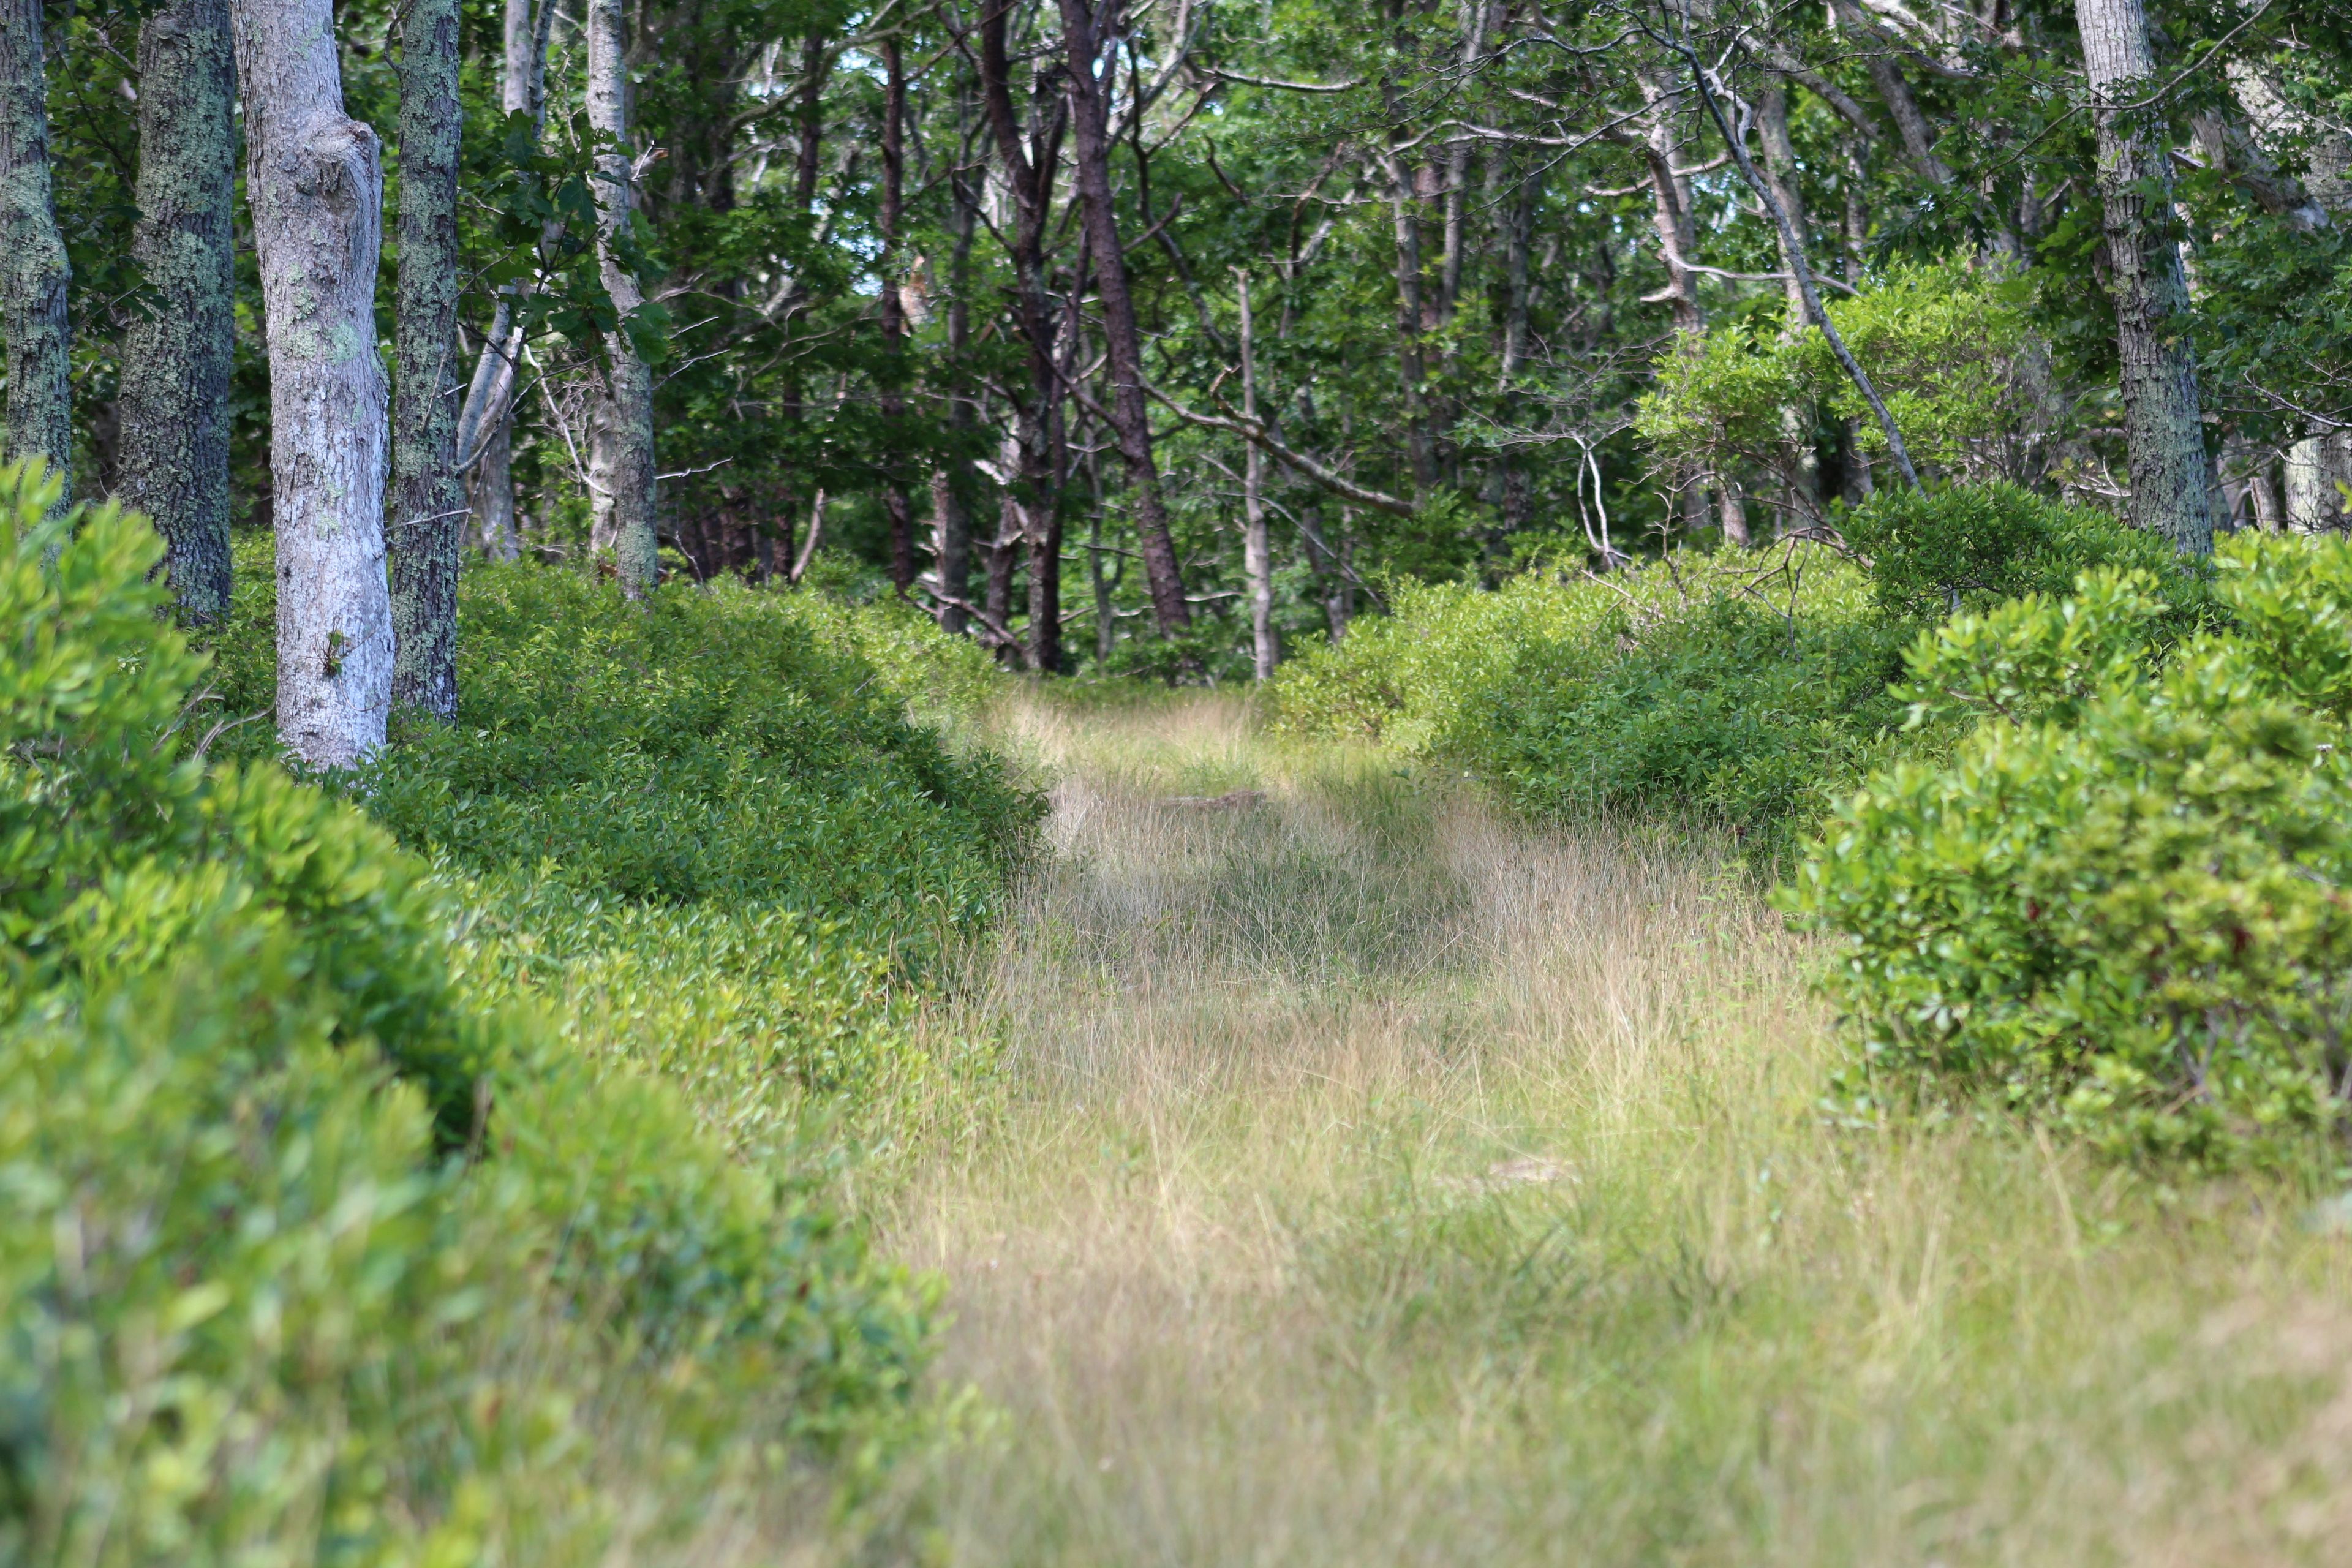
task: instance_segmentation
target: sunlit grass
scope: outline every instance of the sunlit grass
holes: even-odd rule
[[[2305,1193],[2249,1184],[2168,1191],[2018,1129],[1958,1124],[1842,1131],[1814,1109],[1836,1047],[1809,980],[1820,955],[1784,931],[1745,882],[1696,853],[1599,834],[1533,836],[1374,753],[1262,742],[1243,700],[1196,695],[1085,713],[1031,700],[1006,723],[1056,785],[1053,846],[943,1029],[992,1036],[1005,1055],[997,1094],[934,1116],[875,1204],[886,1248],[947,1275],[955,1316],[935,1385],[973,1384],[993,1420],[905,1470],[856,1521],[856,1551],[975,1563],[2326,1562],[2346,1540],[2352,1326],[2344,1243],[2305,1232]]]

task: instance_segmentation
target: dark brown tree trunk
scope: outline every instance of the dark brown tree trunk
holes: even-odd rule
[[[226,0],[180,0],[143,20],[139,38],[141,147],[133,250],[155,299],[134,315],[125,333],[122,356],[121,489],[125,501],[151,515],[168,543],[167,572],[184,616],[197,623],[217,619],[228,607],[231,590],[229,398],[234,351],[235,279],[233,240],[235,65]]]
[[[1062,459],[1059,409],[1066,390],[1056,363],[1058,327],[1045,288],[1044,241],[1053,212],[1053,187],[1066,117],[1066,104],[1042,81],[1033,95],[1032,114],[1025,136],[1013,106],[1004,4],[992,4],[982,18],[981,73],[983,106],[1015,204],[1007,246],[1013,276],[1013,307],[1028,372],[1028,388],[1013,396],[1011,445],[1005,458],[999,528],[989,563],[989,613],[996,621],[999,650],[1018,659],[1022,649],[1005,643],[1003,633],[1010,631],[1011,578],[1016,553],[1025,542],[1037,556],[1039,537],[1057,516]],[[1043,608],[1058,623],[1058,571],[1030,592],[1033,612]],[[1084,268],[1073,286],[1084,288]]]
[[[1106,91],[1097,74],[1103,52],[1090,0],[1059,0],[1069,72],[1066,87],[1072,109],[1076,173],[1093,261],[1113,395],[1109,411],[1131,489],[1139,540],[1158,626],[1162,637],[1173,637],[1190,626],[1192,617],[1169,525],[1152,447],[1139,326],[1118,226],[1109,174],[1110,143]],[[1112,0],[1105,15],[1106,33],[1116,35],[1118,0]]]

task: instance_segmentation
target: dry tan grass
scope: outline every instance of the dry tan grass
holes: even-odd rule
[[[1606,833],[1531,834],[1370,753],[1285,752],[1256,740],[1243,701],[1201,695],[1089,713],[1030,702],[1010,731],[1056,775],[1054,848],[948,1029],[993,1034],[1008,1053],[1002,1101],[941,1126],[877,1208],[887,1248],[947,1276],[954,1311],[938,1386],[973,1385],[989,1415],[972,1436],[908,1468],[826,1554],[1004,1564],[2227,1563],[2352,1561],[2347,1249],[2280,1220],[2281,1193],[2240,1186],[2168,1195],[2019,1131],[1957,1126],[1841,1132],[1813,1110],[1834,1052],[1806,949],[1738,882],[1692,851]],[[1238,790],[1267,799],[1214,811],[1168,804]]]

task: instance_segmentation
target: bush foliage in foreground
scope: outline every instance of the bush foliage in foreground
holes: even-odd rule
[[[496,757],[478,733],[394,757],[376,774],[387,816],[450,824],[441,846],[481,872],[468,890],[432,871],[357,809],[260,760],[206,760],[195,744],[210,718],[189,703],[206,664],[163,618],[152,531],[113,510],[44,523],[55,494],[12,472],[0,493],[0,1552],[11,1560],[95,1563],[597,1561],[620,1535],[690,1529],[719,1475],[889,1431],[926,1341],[929,1292],[876,1260],[827,1204],[820,1162],[794,1150],[796,1080],[761,1050],[816,1054],[890,1033],[887,974],[778,900],[822,874],[822,837],[762,902],[752,852],[589,857],[582,799],[479,786]],[[505,708],[543,759],[588,744],[644,757],[641,788],[683,778],[695,800],[649,805],[645,841],[755,779],[790,808],[829,799],[865,833],[910,788],[949,832],[954,812],[1013,827],[1026,806],[1005,789],[895,730],[848,674],[782,704],[695,702],[695,678],[666,675],[655,627],[635,643],[591,623],[583,632],[639,679],[597,686],[546,638],[546,687]],[[891,887],[856,883],[841,913],[873,924],[935,905],[957,919],[983,893],[996,847],[902,860]],[[715,908],[615,900],[614,866],[654,862],[708,877]],[[678,723],[778,749],[730,764],[651,723],[646,687],[679,696]],[[756,1103],[735,1103],[635,1068],[661,1049],[683,1051]],[[696,1011],[697,982],[750,954],[735,989]],[[781,1046],[733,1032],[772,1017],[797,1030]],[[501,862],[541,845],[545,864]]]
[[[1903,762],[1875,775],[1836,813],[1788,900],[1793,912],[1846,940],[1839,989],[1863,1031],[1864,1061],[1848,1089],[1863,1100],[1955,1088],[2058,1119],[2119,1150],[2171,1152],[2217,1164],[2293,1146],[2293,1135],[2331,1123],[2352,1076],[2352,784],[2345,755],[2352,709],[2352,545],[2342,540],[2239,538],[2222,546],[2215,594],[2231,620],[2161,655],[2168,601],[2147,573],[2108,568],[2085,574],[2065,600],[2031,595],[1923,636],[1908,660],[1916,711],[1972,716],[1976,726],[1946,760]]]

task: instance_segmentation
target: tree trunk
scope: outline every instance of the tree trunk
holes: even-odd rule
[[[132,251],[155,298],[133,312],[123,339],[121,383],[122,499],[152,518],[168,544],[168,576],[184,618],[201,624],[226,614],[231,595],[229,397],[234,350],[235,60],[226,0],[178,0],[143,20],[139,39],[141,148]]]
[[[1670,305],[1678,334],[1692,334],[1704,328],[1705,320],[1688,259],[1696,245],[1696,228],[1687,178],[1677,171],[1680,144],[1674,121],[1675,102],[1661,82],[1645,73],[1640,81],[1647,108],[1642,149],[1653,191],[1653,223],[1668,278],[1661,296]]]
[[[72,448],[68,258],[54,208],[47,119],[42,6],[38,0],[0,0],[0,331],[5,331],[8,387],[2,460],[43,458],[70,497]]]
[[[1052,315],[1045,289],[1044,251],[1066,109],[1040,89],[1034,95],[1026,140],[1013,107],[1005,5],[985,8],[981,20],[980,74],[984,110],[1015,206],[1006,247],[1013,276],[1013,308],[1028,372],[1028,388],[1013,393],[1009,445],[1003,449],[998,528],[988,561],[988,613],[995,624],[989,632],[1000,655],[1018,663],[1023,650],[1010,640],[1011,580],[1018,550],[1045,518],[1055,517],[1063,464],[1059,415],[1065,387],[1056,367],[1057,323]],[[1057,579],[1031,593],[1033,605],[1052,600]],[[1086,268],[1081,263],[1074,278],[1073,290],[1084,289]]]
[[[458,97],[459,0],[409,0],[400,18],[400,123],[401,179],[395,318],[396,386],[393,415],[390,543],[395,655],[393,701],[449,721],[457,713],[457,592],[459,553],[467,508],[455,464],[458,405],[457,316],[460,290],[457,208],[462,110]]]
[[[1280,653],[1272,622],[1272,568],[1269,536],[1263,494],[1265,460],[1263,447],[1255,440],[1245,442],[1244,501],[1244,574],[1250,603],[1255,678],[1261,682],[1272,678]],[[1254,357],[1254,321],[1247,273],[1237,269],[1243,408],[1245,418],[1255,426],[1258,416]]]
[[[1810,240],[1809,218],[1803,201],[1797,154],[1789,131],[1786,92],[1776,84],[1759,90],[1753,108],[1767,180],[1801,243]],[[1787,476],[1791,501],[1809,521],[1822,518],[1818,457],[1813,439],[1813,410],[1806,404],[1791,402],[1779,411],[1783,445],[1792,459]],[[1801,334],[1809,318],[1798,270],[1807,258],[1791,254],[1784,242],[1779,246],[1786,281],[1787,312],[1783,329],[1784,342],[1793,342]]]
[[[2170,164],[2159,111],[2121,107],[2154,90],[2155,64],[2141,0],[2075,0],[2088,86],[2095,96],[2098,159],[2096,174],[2113,275],[2133,521],[2165,536],[2185,555],[2210,554],[2213,531],[2207,488],[2208,471],[2192,350],[2189,341],[2189,293],[2173,227]]]
[[[512,561],[520,553],[511,472],[515,389],[522,339],[517,307],[525,287],[518,282],[502,289],[488,340],[478,361],[457,433],[456,447],[460,465],[472,458],[469,499],[476,537],[487,556]],[[554,4],[547,0],[535,12],[530,0],[505,0],[500,108],[505,114],[527,113],[536,128],[544,121],[544,67]]]
[[[585,95],[589,126],[611,139],[595,157],[594,185],[598,216],[597,248],[602,282],[625,324],[606,333],[603,394],[593,436],[590,467],[593,543],[613,552],[620,588],[632,600],[643,599],[656,585],[658,565],[656,527],[656,468],[651,370],[630,337],[625,322],[644,304],[642,289],[622,254],[630,232],[635,182],[624,0],[587,0],[586,17],[588,53]]]
[[[903,214],[904,128],[906,85],[899,39],[893,32],[881,44],[887,82],[881,140],[885,179],[878,221],[882,251],[880,262],[880,322],[888,361],[878,408],[886,426],[903,423],[906,405],[900,387],[906,325],[900,282],[899,237]],[[885,481],[883,491],[894,585],[902,596],[910,592],[916,578],[913,512],[906,489],[894,476]],[[889,439],[894,453],[901,442]]]
[[[942,592],[938,622],[944,631],[961,635],[968,627],[972,539],[970,514],[945,468],[934,469],[931,476],[936,567]],[[970,258],[976,226],[975,197],[960,173],[951,175],[955,198],[955,241],[951,262],[947,328],[950,387],[961,381],[970,339]],[[948,412],[950,427],[960,434],[971,428],[975,420],[971,398],[961,391],[950,391]]]
[[[386,448],[386,384],[376,349],[373,295],[381,240],[382,181],[379,142],[373,130],[345,115],[330,0],[231,0],[248,151],[247,190],[263,293],[270,368],[272,502],[277,543],[278,722],[281,741],[298,759],[316,768],[355,765],[381,747],[390,700],[394,651],[383,524]]]
[[[1423,348],[1423,263],[1419,221],[1411,178],[1400,159],[1388,158],[1386,173],[1390,184],[1397,303],[1397,359],[1402,410],[1416,501],[1425,501],[1437,485],[1434,445],[1425,402],[1426,364]]]
[[[1543,191],[1544,173],[1541,166],[1521,177],[1508,216],[1506,241],[1501,343],[1497,381],[1507,422],[1517,425],[1524,417],[1517,383],[1528,358],[1529,321],[1533,293],[1530,268],[1535,223]],[[1525,460],[1507,447],[1500,454],[1502,528],[1506,538],[1523,532],[1532,522],[1532,479]]]
[[[1118,226],[1109,174],[1109,133],[1105,90],[1096,73],[1101,54],[1091,0],[1059,0],[1070,74],[1066,85],[1073,113],[1075,166],[1102,312],[1113,396],[1110,411],[1131,488],[1139,540],[1159,631],[1171,638],[1188,628],[1192,621],[1154,460],[1141,359],[1140,335]],[[1105,16],[1106,30],[1116,33],[1118,5],[1113,0]]]

